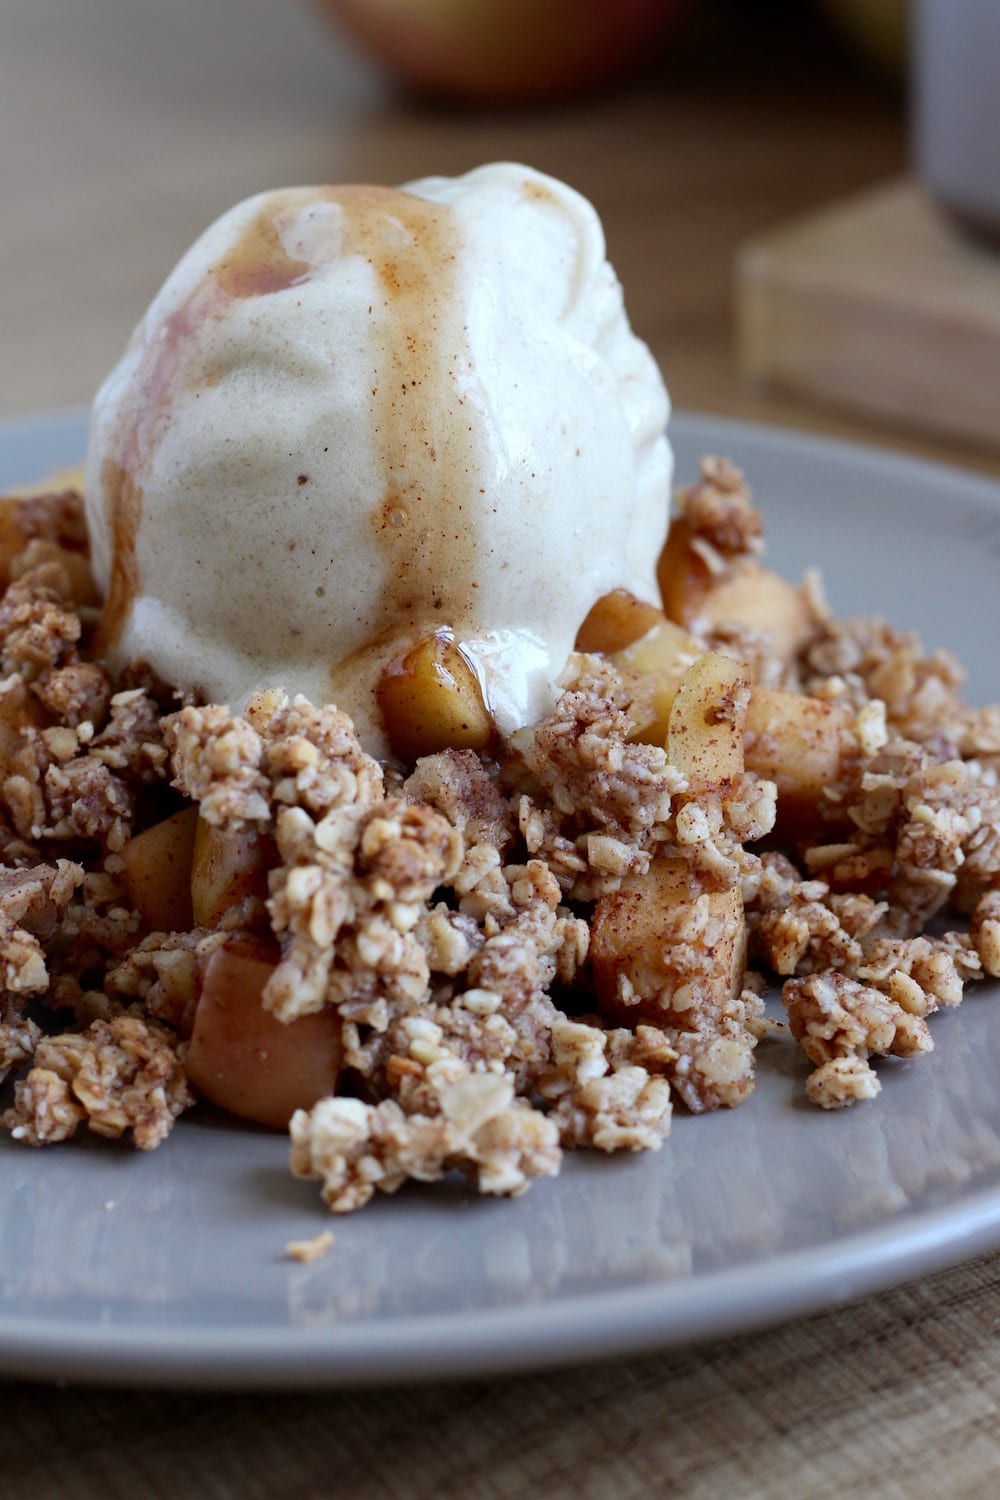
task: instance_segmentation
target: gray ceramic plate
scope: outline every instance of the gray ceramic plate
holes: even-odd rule
[[[148,1157],[95,1143],[37,1153],[0,1143],[0,1373],[170,1384],[313,1385],[504,1371],[653,1347],[742,1329],[827,1307],[1000,1245],[1000,996],[992,985],[972,994],[960,1011],[935,1017],[933,1055],[885,1065],[880,1099],[840,1115],[827,1116],[803,1104],[804,1066],[782,1045],[761,1049],[759,1090],[739,1112],[678,1119],[662,1152],[635,1158],[571,1157],[560,1177],[511,1202],[478,1201],[456,1186],[405,1191],[335,1225],[336,1249],[311,1267],[283,1259],[286,1240],[313,1235],[328,1223],[313,1186],[289,1179],[284,1140],[205,1113],[182,1120],[165,1147]],[[1000,487],[950,470],[763,428],[681,416],[674,425],[679,477],[691,476],[701,452],[726,452],[746,468],[764,510],[774,562],[791,573],[820,561],[837,610],[876,610],[958,652],[969,665],[972,699],[999,698]],[[0,486],[25,481],[81,456],[83,421],[69,416],[0,428]]]

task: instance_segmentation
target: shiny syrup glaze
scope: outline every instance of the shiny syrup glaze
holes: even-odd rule
[[[410,762],[448,748],[472,748],[484,753],[494,740],[495,728],[486,707],[477,675],[447,630],[427,634],[383,670],[374,691],[390,747],[399,758]]]
[[[230,299],[241,299],[272,294],[302,283],[308,279],[311,268],[309,262],[289,256],[282,243],[273,209],[265,209],[259,213],[233,247],[212,269],[211,276],[218,290]]]
[[[371,392],[372,425],[384,475],[385,493],[369,517],[373,536],[385,551],[388,573],[373,636],[379,640],[413,636],[422,627],[451,628],[468,623],[475,599],[477,556],[475,530],[465,518],[477,462],[473,435],[456,374],[468,344],[454,277],[462,232],[452,209],[396,190],[370,187],[343,187],[329,192],[342,209],[343,253],[364,258],[375,272],[381,304],[371,307],[376,361]]]
[[[205,321],[221,317],[233,300],[272,295],[310,280],[311,264],[288,253],[280,235],[279,217],[287,212],[307,213],[310,203],[336,203],[341,209],[339,254],[365,259],[374,270],[378,292],[370,308],[375,356],[371,390],[371,420],[384,477],[384,495],[371,512],[372,533],[386,553],[386,580],[369,646],[331,668],[331,688],[361,668],[358,658],[382,654],[396,644],[410,644],[427,630],[473,626],[478,552],[474,528],[466,524],[465,511],[476,466],[471,422],[466,418],[456,375],[467,341],[455,287],[455,267],[462,234],[454,210],[393,189],[364,186],[341,186],[274,195],[146,347],[128,416],[116,436],[112,461],[104,467],[105,505],[112,545],[111,579],[99,636],[105,651],[117,642],[139,587],[134,549],[144,504],[140,478],[169,420],[171,405],[185,387],[207,382],[201,338]]]

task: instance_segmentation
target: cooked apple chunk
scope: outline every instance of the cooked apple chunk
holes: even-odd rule
[[[449,635],[442,631],[424,639],[386,669],[379,682],[377,696],[386,732],[394,753],[408,762],[449,748],[485,750],[494,734],[494,727],[473,669]]]
[[[687,1031],[698,1029],[702,1020],[719,1016],[727,1002],[741,991],[746,945],[742,896],[738,887],[706,892],[683,857],[667,856],[654,860],[645,873],[628,875],[618,890],[599,899],[593,918],[590,950],[595,988],[602,1015],[633,1027],[642,1020]]]
[[[244,935],[235,937],[214,952],[206,965],[185,1064],[188,1077],[202,1096],[231,1113],[264,1125],[284,1130],[296,1109],[310,1109],[318,1100],[336,1092],[342,1057],[340,1018],[332,1009],[306,1015],[286,1025],[262,1006],[262,992],[274,969],[274,956],[268,943]]]
[[[194,925],[191,892],[192,862],[198,816],[196,807],[188,807],[131,838],[122,850],[123,879],[131,901],[149,931],[168,932],[185,932]]]
[[[843,705],[788,692],[757,688],[752,692],[746,724],[745,751],[746,768],[776,783],[778,794],[778,828],[792,838],[809,834],[825,824],[824,814],[836,816],[837,805],[830,797],[843,780],[859,750],[851,713]]]
[[[767,637],[774,656],[791,661],[815,633],[818,621],[806,586],[793,584],[748,555],[729,560],[715,559],[708,548],[699,544],[699,536],[685,517],[673,519],[657,570],[666,616],[680,625],[703,634],[730,624]]]
[[[735,659],[711,652],[700,657],[689,667],[680,684],[670,711],[667,746],[669,761],[687,777],[689,793],[696,796],[709,791],[729,792],[744,769],[744,734],[750,700],[750,675],[747,667]]]
[[[601,596],[591,608],[579,629],[575,644],[576,652],[609,654],[620,651],[634,643],[664,621],[663,611],[655,606],[639,599],[627,589],[619,588]]]
[[[209,824],[199,816],[194,836],[190,886],[194,922],[200,927],[215,928],[225,925],[251,927],[264,917],[264,903],[268,895],[267,874],[277,857],[273,841],[250,825],[236,831]]]
[[[688,632],[669,620],[662,619],[643,636],[611,656],[611,662],[635,691],[632,713],[638,725],[630,738],[645,743],[666,746],[671,708],[680,685],[689,668],[703,653],[703,649]]]

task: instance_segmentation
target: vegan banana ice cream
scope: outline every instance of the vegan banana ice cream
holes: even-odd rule
[[[580,622],[599,595],[619,586],[656,601],[654,566],[666,525],[672,462],[665,435],[668,397],[648,348],[631,333],[597,214],[579,193],[526,167],[500,163],[454,178],[427,178],[397,190],[363,186],[306,187],[261,194],[233,208],[203,234],[168,277],[94,404],[85,491],[95,570],[107,597],[100,642],[110,661],[145,660],[168,681],[238,707],[255,690],[276,684],[349,711],[370,750],[385,749],[375,690],[385,668],[428,632],[449,631],[474,670],[496,723],[504,733],[545,713]]]

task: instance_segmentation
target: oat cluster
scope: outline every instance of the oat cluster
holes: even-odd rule
[[[262,976],[255,1006],[294,1037],[318,1026],[337,1039],[337,1086],[290,1116],[291,1166],[339,1213],[404,1184],[460,1171],[484,1193],[511,1194],[558,1170],[563,1149],[656,1150],[668,1134],[675,1100],[693,1113],[740,1104],[753,1089],[757,1043],[799,1045],[812,1066],[806,1093],[825,1109],[873,1097],[881,1085],[872,1060],[929,1051],[933,1012],[960,1003],[966,983],[1000,971],[1000,711],[963,705],[959,664],[876,620],[834,620],[813,578],[793,589],[763,567],[761,523],[738,470],[712,459],[677,507],[691,578],[668,733],[628,649],[571,657],[551,714],[487,753],[447,748],[404,766],[373,761],[339,709],[269,689],[238,714],[221,705],[183,702],[139,667],[112,681],[94,654],[97,613],[78,496],[6,502],[12,533],[0,607],[0,1082],[8,1080],[7,1130],[32,1146],[67,1140],[81,1128],[154,1148],[197,1095],[200,1007],[233,1002],[221,979],[236,954]],[[170,823],[188,865],[170,878],[143,851]],[[764,1017],[765,981],[780,982],[787,1025]],[[716,693],[694,697],[698,659],[719,663]]]

